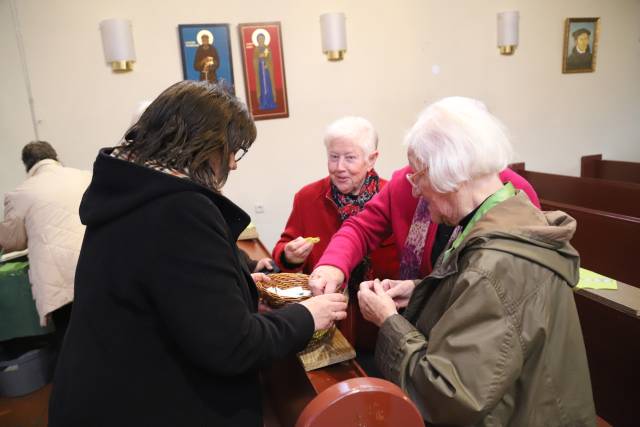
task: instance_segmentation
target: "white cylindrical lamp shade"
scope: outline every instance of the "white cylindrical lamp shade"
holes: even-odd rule
[[[113,71],[131,71],[136,58],[133,41],[132,28],[131,21],[124,19],[108,19],[100,22],[100,28],[102,39],[104,52],[106,61],[111,64]]]
[[[337,61],[342,60],[347,49],[346,36],[346,18],[344,13],[324,13],[320,17],[322,40],[322,50],[330,61]]]
[[[506,12],[498,13],[497,18],[497,43],[501,53],[504,54],[512,54],[519,41],[519,11],[508,11]]]

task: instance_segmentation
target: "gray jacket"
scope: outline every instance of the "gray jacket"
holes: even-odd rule
[[[433,273],[417,285],[404,315],[390,316],[381,327],[376,350],[376,361],[385,376],[400,386],[412,398],[429,424],[496,426],[595,426],[595,413],[585,349],[572,291],[578,280],[579,256],[569,243],[576,226],[575,220],[562,212],[541,212],[534,207],[522,192],[489,210],[473,227],[460,246],[445,259],[441,256]]]

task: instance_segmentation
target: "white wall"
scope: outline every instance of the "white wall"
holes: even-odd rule
[[[301,186],[326,174],[322,137],[323,128],[332,120],[348,113],[370,118],[381,135],[379,171],[386,178],[406,161],[401,138],[424,105],[446,95],[466,95],[482,99],[510,128],[517,155],[530,169],[578,175],[580,155],[602,152],[606,158],[640,161],[640,0],[485,0],[427,0],[273,1],[239,0],[231,2],[192,1],[188,2],[142,1],[16,0],[19,23],[23,36],[40,138],[51,141],[68,165],[89,169],[99,147],[117,144],[138,101],[151,98],[182,77],[177,25],[191,23],[231,23],[233,65],[238,97],[245,98],[237,26],[241,22],[281,21],[290,112],[290,118],[257,122],[258,140],[228,182],[224,192],[252,215],[267,247],[273,246],[288,216],[294,192]],[[18,161],[20,148],[33,136],[9,0],[0,0],[0,52],[10,65],[2,67],[0,191],[6,192],[24,177]],[[595,74],[561,74],[564,17],[601,17],[601,37]],[[133,73],[114,75],[104,62],[98,25],[100,20],[113,17],[132,19],[138,61]],[[348,51],[344,62],[328,63],[320,52],[319,14],[329,11],[343,11],[347,14]],[[520,46],[512,57],[499,56],[495,43],[496,11],[520,10]],[[255,203],[264,204],[265,214],[253,214]],[[441,73],[432,74],[432,65],[439,65]]]
[[[18,41],[14,23],[12,6],[8,0],[0,0],[0,56],[2,60],[0,67],[0,192],[3,193],[19,184],[24,179],[24,167],[20,159],[22,146],[27,142],[35,138],[29,107],[26,84],[18,50]],[[1,208],[3,213],[3,204]]]

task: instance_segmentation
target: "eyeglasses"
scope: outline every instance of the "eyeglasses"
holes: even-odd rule
[[[248,151],[248,149],[240,148],[234,153],[234,160],[235,162],[239,162],[246,154]]]
[[[425,172],[426,172],[426,168],[423,169],[417,172],[411,173],[406,174],[406,178],[413,188],[418,189],[418,185],[416,179],[417,177]]]

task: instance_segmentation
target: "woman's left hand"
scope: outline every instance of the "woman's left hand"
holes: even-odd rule
[[[262,273],[251,273],[252,278],[254,282],[254,283],[261,282],[267,282],[271,281],[271,277],[270,279],[266,274]]]
[[[361,312],[364,318],[369,321],[380,327],[388,317],[397,314],[396,305],[393,300],[384,290],[380,281],[377,279],[373,281],[362,282],[358,294],[358,299]]]

